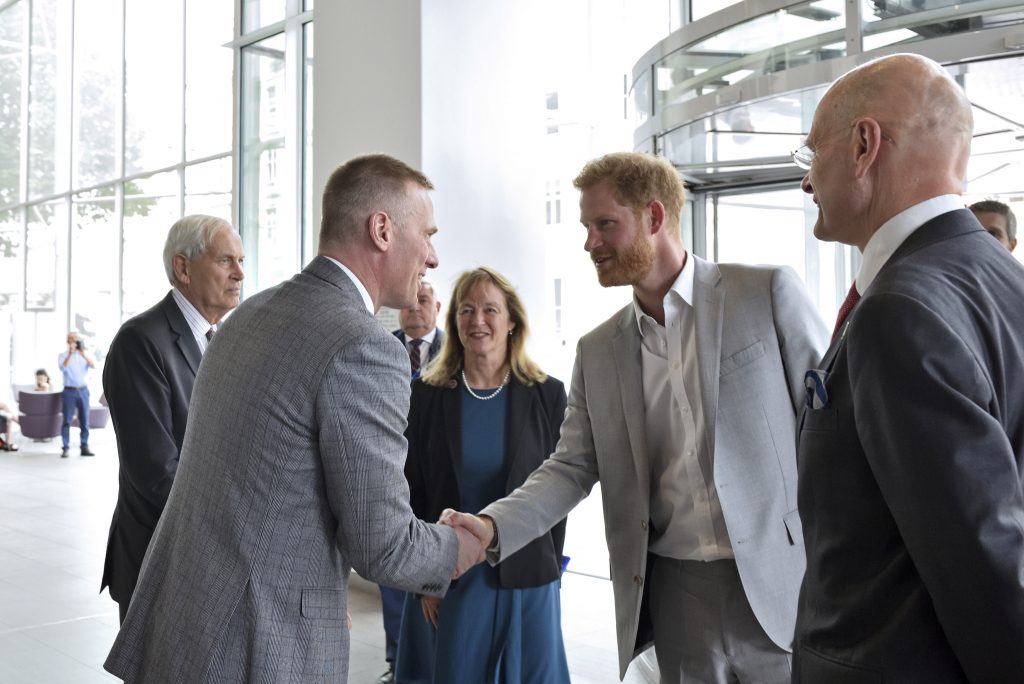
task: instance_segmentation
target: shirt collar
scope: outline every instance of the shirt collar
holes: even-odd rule
[[[670,308],[678,308],[685,304],[693,306],[693,296],[695,269],[693,255],[686,251],[684,266],[663,299],[663,304],[666,310]],[[634,314],[642,337],[644,333],[642,319],[651,317],[643,311],[638,300],[634,294],[633,300]]]
[[[373,303],[368,291],[356,275],[347,267],[339,261],[327,255],[320,255],[339,267],[348,277],[356,287],[361,297],[368,312],[372,315],[374,315]]]
[[[858,293],[864,293],[871,284],[881,269],[905,240],[922,225],[939,215],[963,208],[963,201],[959,195],[949,194],[929,199],[907,208],[883,223],[869,240],[863,252],[861,267],[856,279]]]
[[[216,330],[216,326],[210,323],[187,298],[181,291],[176,288],[172,288],[172,296],[182,313],[198,345],[201,352],[205,352],[207,342],[206,333],[212,327]]]

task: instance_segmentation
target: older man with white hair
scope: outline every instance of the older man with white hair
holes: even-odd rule
[[[122,621],[126,615],[146,550],[165,505],[175,474],[184,436],[192,387],[203,355],[221,319],[240,303],[244,251],[238,234],[227,221],[213,216],[189,215],[176,222],[169,231],[163,253],[164,269],[173,288],[157,305],[124,323],[112,342],[103,373],[103,385],[117,437],[119,461],[119,493],[110,528],[101,590],[109,585],[111,597],[118,602]]]

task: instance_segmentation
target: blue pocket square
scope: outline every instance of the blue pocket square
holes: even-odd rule
[[[806,392],[806,407],[810,409],[820,409],[829,407],[829,400],[825,385],[829,374],[827,370],[811,369],[806,371],[804,379],[804,383]]]

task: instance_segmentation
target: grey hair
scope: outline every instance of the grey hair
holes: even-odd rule
[[[222,230],[233,230],[231,224],[224,219],[209,215],[195,214],[183,217],[173,224],[168,233],[163,252],[163,258],[166,275],[171,285],[177,288],[178,284],[174,273],[173,260],[176,255],[182,255],[190,262],[201,254],[216,235]]]
[[[429,288],[431,292],[434,299],[440,302],[439,296],[439,292],[434,282],[428,277],[425,276],[420,279],[421,284]]]

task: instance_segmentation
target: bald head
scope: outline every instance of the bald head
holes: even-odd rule
[[[957,192],[964,176],[973,130],[973,117],[970,104],[964,92],[943,67],[930,59],[915,54],[899,54],[871,61],[849,72],[837,81],[826,97],[837,101],[836,110],[844,119],[852,122],[863,117],[875,118],[891,135],[906,139],[911,145],[897,145],[902,155],[933,159],[947,166],[957,166],[956,178]]]
[[[820,211],[814,234],[820,239],[835,240],[863,248],[875,231],[886,221],[910,206],[940,195],[961,193],[970,151],[973,121],[970,103],[961,88],[938,63],[916,54],[898,54],[868,62],[838,79],[826,93],[816,111],[806,145],[815,153],[811,167],[803,183],[804,191],[813,194]]]

